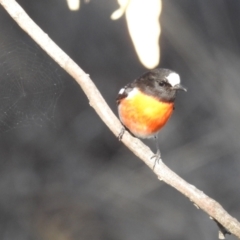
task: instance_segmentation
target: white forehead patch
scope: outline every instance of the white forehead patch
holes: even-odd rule
[[[166,77],[169,83],[169,85],[170,83],[172,87],[177,86],[175,85],[180,84],[180,76],[176,73],[172,72],[174,73],[171,73]]]

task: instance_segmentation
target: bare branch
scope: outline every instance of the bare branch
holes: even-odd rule
[[[33,38],[41,47],[45,51],[64,69],[77,81],[87,96],[91,105],[106,124],[117,137],[120,132],[122,127],[119,121],[108,106],[98,90],[87,74],[67,55],[40,29],[14,0],[0,0],[1,4],[15,21],[19,24],[19,26]],[[226,212],[219,203],[205,195],[204,193],[185,181],[172,171],[161,161],[155,168],[154,171],[158,178],[176,189],[187,197],[196,205],[203,210],[230,232],[239,238],[240,238],[240,223]],[[139,140],[133,137],[126,132],[123,136],[122,141],[130,150],[147,164],[151,168],[153,168],[154,161],[150,160],[153,154],[148,147]]]

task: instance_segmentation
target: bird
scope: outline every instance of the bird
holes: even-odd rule
[[[154,169],[157,162],[161,159],[161,155],[158,143],[158,133],[163,128],[170,118],[173,112],[175,99],[178,91],[187,91],[187,89],[181,85],[181,82],[179,74],[172,70],[164,68],[155,68],[157,69],[150,70],[146,72],[132,82],[128,84],[119,91],[116,100],[118,108],[118,114],[123,127],[119,135],[119,139],[120,141],[125,131],[126,130],[135,137],[144,139],[147,138],[154,138],[156,145],[157,151],[154,156],[155,160],[153,167]]]

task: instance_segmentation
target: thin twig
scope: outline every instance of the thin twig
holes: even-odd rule
[[[33,38],[45,52],[46,52],[64,69],[77,81],[89,99],[91,105],[105,123],[117,137],[120,132],[122,127],[119,121],[108,106],[98,90],[87,74],[66,54],[49,38],[47,34],[43,32],[14,0],[0,0],[0,4],[4,7],[11,17],[17,22],[19,26]],[[167,167],[161,160],[157,166],[153,169],[158,178],[176,189],[187,197],[196,205],[218,222],[230,232],[240,238],[240,223],[226,212],[219,203],[205,195],[204,193],[188,183]],[[149,148],[140,141],[126,132],[122,138],[122,142],[136,155],[141,159],[152,169],[154,163],[151,159],[152,153]]]

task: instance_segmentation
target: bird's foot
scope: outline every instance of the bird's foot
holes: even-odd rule
[[[156,153],[157,154],[154,154],[151,158],[151,159],[155,158],[154,164],[153,167],[153,171],[155,168],[156,164],[159,164],[160,162],[161,160],[162,162],[161,155],[159,148]]]
[[[121,141],[125,131],[125,128],[123,126],[118,136],[118,140]]]

